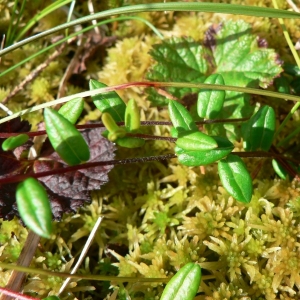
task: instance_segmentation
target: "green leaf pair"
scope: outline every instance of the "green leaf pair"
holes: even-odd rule
[[[92,97],[93,101],[96,106],[102,113],[102,121],[108,131],[103,133],[109,140],[114,142],[122,147],[131,148],[135,148],[143,146],[145,142],[144,139],[134,137],[130,137],[126,136],[126,132],[133,133],[137,132],[140,127],[140,115],[137,104],[132,98],[128,103],[126,107],[126,105],[116,92],[112,91],[107,93],[97,95]],[[91,90],[107,86],[103,83],[99,82],[95,80],[90,80],[90,88]],[[122,122],[125,121],[125,130],[117,125],[116,122]]]
[[[231,195],[240,202],[246,203],[250,202],[252,195],[252,179],[243,162],[238,156],[230,154],[234,148],[234,145],[226,138],[215,136],[209,136],[199,131],[191,116],[184,106],[179,103],[174,101],[169,101],[169,107],[170,117],[175,129],[172,133],[177,137],[175,152],[177,154],[179,162],[184,165],[192,167],[194,166],[207,165],[220,160],[218,164],[220,178],[224,187],[228,192]],[[208,106],[204,109],[205,113],[213,111]],[[217,95],[215,98],[216,99],[222,96]],[[211,97],[210,92],[207,96]]]
[[[235,146],[227,139],[220,137],[213,137],[218,144],[218,148],[205,151],[186,151],[178,147],[174,148],[178,158],[179,162],[185,165],[190,166],[208,165],[219,160],[218,165],[219,175],[222,183],[227,192],[237,200],[244,203],[248,203],[251,201],[253,188],[252,187],[252,179],[244,163],[240,157],[230,154]]]
[[[179,162],[184,165],[192,167],[197,166],[204,166],[212,163],[217,161],[231,153],[235,146],[226,138],[220,137],[209,137],[214,140],[217,145],[217,147],[213,149],[204,151],[194,150],[188,151],[179,147],[175,147],[175,153],[177,154]]]
[[[77,98],[68,102],[62,106],[58,112],[61,115],[70,122],[70,123],[75,124],[81,114],[83,110],[84,104],[84,102],[82,98]],[[7,138],[2,144],[2,149],[5,151],[12,150],[24,144],[28,141],[29,137],[27,134],[21,134],[19,135]],[[52,135],[54,130],[49,134]]]
[[[101,119],[103,123],[108,131],[108,136],[107,136],[110,141],[114,142],[119,138],[123,138],[126,134],[126,130],[118,126],[112,116],[108,113],[104,112],[102,115]]]
[[[79,117],[83,109],[83,99],[74,99],[63,106],[58,112],[47,107],[44,111],[44,115],[46,130],[50,141],[54,149],[64,161],[70,165],[75,165],[88,160],[90,156],[88,145],[74,125]],[[50,238],[52,231],[52,214],[51,207],[46,190],[39,181],[33,178],[28,178],[17,186],[16,199],[18,210],[23,221],[32,231],[41,236],[46,238]],[[28,140],[28,135],[22,134],[15,137],[11,137],[4,142],[2,146],[5,150],[10,150],[23,144]]]
[[[177,272],[171,279],[166,286],[160,299],[161,300],[193,300],[199,288],[201,280],[201,269],[199,265],[194,263],[188,263]]]
[[[231,142],[226,139],[217,137],[211,137],[199,131],[190,114],[183,105],[175,101],[169,101],[169,114],[174,127],[173,136],[177,137],[175,152],[178,156],[179,161],[183,164],[189,166],[193,166],[206,165],[216,161],[229,154],[234,148]]]
[[[112,117],[109,113],[103,113],[102,116],[102,121],[105,126],[107,129],[107,131],[102,133],[105,137],[107,134],[107,138],[122,147],[131,148],[135,148],[143,146],[145,142],[144,139],[133,137],[126,136],[126,131],[125,129],[118,126]],[[139,122],[135,122],[130,116],[126,119],[130,121],[126,122],[125,120],[125,128],[129,131],[130,129],[137,130],[139,127]]]

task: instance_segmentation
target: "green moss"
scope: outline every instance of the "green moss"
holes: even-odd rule
[[[254,193],[251,203],[243,206],[230,197],[220,183],[215,165],[207,166],[204,174],[197,168],[190,168],[180,165],[175,158],[167,162],[159,162],[118,166],[109,174],[110,180],[100,191],[94,192],[91,205],[85,207],[73,216],[65,215],[60,223],[55,223],[55,239],[42,241],[31,266],[39,268],[69,272],[74,263],[74,257],[79,253],[98,216],[104,216],[85,263],[78,272],[107,275],[156,278],[170,277],[185,263],[192,261],[200,263],[204,274],[199,297],[206,300],[219,299],[296,299],[298,295],[300,259],[297,255],[299,251],[300,218],[300,183],[274,179],[268,170],[259,174],[254,183]],[[120,36],[127,36],[108,49],[103,67],[90,68],[78,78],[86,84],[88,78],[95,78],[110,85],[143,80],[147,69],[153,63],[148,53],[152,45],[159,41],[141,22],[129,21],[125,23],[116,24]],[[167,36],[190,36],[201,41],[208,26],[229,19],[243,19],[253,24],[253,32],[268,40],[270,46],[276,49],[284,60],[293,61],[291,55],[284,45],[277,20],[206,13],[184,13],[160,14],[153,13],[141,15],[155,24]],[[59,82],[70,59],[65,53],[47,67],[37,78],[9,102],[8,106],[14,111],[55,98]],[[28,232],[15,220],[1,222],[0,239],[0,261],[5,262],[16,262]],[[164,286],[160,283],[146,284],[137,283],[122,285],[110,282],[117,294],[117,299],[159,299]],[[93,282],[71,282],[63,295],[64,299],[103,297],[112,292],[108,283],[98,285]],[[122,90],[119,94],[126,100],[132,98],[137,100],[144,120],[168,120],[168,112],[164,109],[150,108],[142,88]],[[40,297],[57,293],[63,281],[58,277],[29,276],[24,290]],[[37,66],[48,58],[48,53],[29,62],[19,69],[0,79],[0,84],[4,86],[0,91],[0,101]],[[138,150],[128,149],[116,152],[119,158],[168,153],[174,148],[168,142],[155,141]],[[42,47],[44,42],[37,42],[7,55],[0,66],[0,70],[18,62]],[[286,23],[294,42],[299,38],[299,21],[287,19]],[[169,126],[156,127],[144,129],[146,133],[169,136]],[[94,111],[92,103],[88,103],[85,108],[88,113],[82,121],[99,119],[99,112]],[[66,95],[85,90],[85,85],[79,86],[73,82],[67,85]],[[241,1],[245,5],[271,6],[271,1],[248,1]],[[40,28],[47,28],[57,21],[51,14],[45,21],[40,24]],[[11,272],[1,270],[0,275],[0,285],[4,286]],[[290,126],[294,128],[299,125],[299,115],[296,114]],[[35,125],[42,118],[37,114],[29,116]],[[255,159],[247,160],[249,168],[256,169]],[[242,143],[236,143],[236,151],[242,151]],[[97,287],[95,294],[89,294],[93,285]],[[280,1],[280,8],[286,8],[286,1]],[[82,5],[81,12],[86,13],[88,8]],[[115,4],[104,2],[105,7]],[[233,3],[242,3],[239,1],[222,1]],[[290,128],[282,132],[284,137]],[[95,7],[100,9],[100,4],[96,2]],[[0,1],[0,6],[8,4]],[[170,21],[174,15],[175,22]]]

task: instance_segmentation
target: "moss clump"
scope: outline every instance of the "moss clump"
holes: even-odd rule
[[[206,167],[203,175],[198,168],[189,168],[178,164],[176,158],[168,162],[146,163],[142,165],[118,166],[110,173],[110,181],[99,192],[94,192],[92,204],[83,208],[74,216],[65,215],[61,222],[55,224],[55,234],[50,241],[42,240],[32,264],[36,268],[69,272],[75,261],[74,257],[81,251],[84,242],[99,215],[105,216],[84,265],[80,268],[79,273],[86,274],[156,278],[170,277],[184,264],[191,261],[199,263],[203,270],[203,278],[199,292],[199,299],[299,299],[299,280],[300,182],[276,180],[271,173],[261,173],[254,183],[255,189],[251,204],[241,205],[229,196],[221,185],[214,165]],[[143,80],[147,69],[153,63],[148,53],[154,43],[159,39],[135,21],[128,21],[125,25],[116,24],[119,34],[126,37],[109,49],[104,66],[99,65],[81,76],[85,80],[93,76],[109,85]],[[243,19],[252,24],[255,34],[267,39],[269,46],[274,48],[285,61],[293,61],[290,53],[283,45],[277,20],[238,16],[228,16],[206,13],[173,13],[176,23],[168,22],[169,15],[143,14],[145,18],[151,21],[168,36],[191,36],[197,40],[202,40],[204,33],[209,26],[229,19]],[[72,281],[63,295],[63,299],[80,299],[103,298],[110,293],[121,299],[158,299],[164,286],[159,283],[143,284],[138,282],[121,285],[111,282],[114,292],[107,283],[95,283],[83,281]],[[8,104],[12,110],[19,110],[30,104],[38,103],[55,98],[58,85],[70,58],[65,53],[43,70],[42,74]],[[0,261],[15,263],[28,232],[16,221],[1,221],[0,240]],[[40,297],[57,293],[63,281],[57,277],[29,276],[24,290]],[[141,89],[135,88],[120,92],[123,99],[135,98],[139,104],[144,120],[168,120],[168,112],[163,109],[150,108]],[[0,90],[0,98],[4,96],[50,54],[32,60],[18,70],[0,79],[0,83],[5,87]],[[118,158],[167,153],[174,147],[165,141],[146,142],[146,146],[138,150],[123,150],[118,152]],[[1,67],[14,64],[43,46],[41,41],[7,55]],[[289,20],[285,22],[295,42],[299,37],[299,21]],[[147,129],[150,134],[169,135],[169,127],[162,126]],[[92,105],[86,104],[88,114],[85,120],[99,118],[99,112],[95,112]],[[0,285],[4,287],[11,272],[0,270]],[[271,6],[270,1],[247,1],[241,3],[248,5]],[[69,84],[67,93],[84,90],[84,86]],[[296,113],[292,126],[297,125],[299,117]],[[280,1],[281,8],[286,8],[286,1]],[[241,141],[235,149],[243,149]],[[50,21],[43,24],[44,28],[51,25]],[[86,13],[86,6],[81,11]]]

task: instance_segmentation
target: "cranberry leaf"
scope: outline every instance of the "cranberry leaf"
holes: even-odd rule
[[[177,154],[179,162],[184,165],[189,166],[202,166],[210,164],[217,161],[231,153],[235,146],[226,138],[220,137],[214,136],[216,137],[210,137],[215,140],[219,147],[211,150],[202,151],[196,150],[188,151],[181,148],[177,146],[175,148],[175,153]]]
[[[218,162],[218,168],[219,174],[222,184],[229,194],[233,197],[238,201],[244,203],[249,203],[251,200],[253,191],[252,180],[250,175],[242,159],[236,155],[230,154],[225,158]]]
[[[89,149],[87,144],[80,133],[76,128],[71,122],[61,115],[55,110],[47,107],[44,111],[44,116],[47,134],[52,145],[55,150],[59,155],[67,164],[72,166],[79,164],[88,160],[90,156]]]
[[[276,121],[275,112],[273,108],[267,105],[260,108],[250,119],[245,126],[243,132],[244,146],[245,150],[250,151],[254,151],[258,150],[269,151],[272,144],[275,131],[275,123]]]
[[[223,105],[225,97],[225,91],[221,90],[201,90],[198,94],[197,106],[197,110],[198,114],[201,118],[205,118],[210,119],[217,118],[223,107]],[[224,81],[222,76],[219,74],[211,74],[205,81],[205,83],[210,84],[215,84],[224,85]]]
[[[200,285],[201,279],[201,269],[199,265],[195,263],[190,262],[181,268],[171,279],[166,286],[160,299],[161,300],[193,300],[195,297]]]
[[[174,137],[178,137],[178,134],[182,132],[191,131],[196,131],[199,129],[198,128],[189,112],[183,105],[176,101],[170,101],[168,105],[169,113],[171,121],[174,127],[171,132],[172,136]]]
[[[52,231],[52,216],[51,209],[47,193],[42,184],[37,180],[33,178],[28,178],[22,182],[18,184],[16,194],[16,199],[19,213],[24,223],[33,231],[37,234],[45,238],[50,238]]]
[[[83,98],[76,98],[66,103],[60,108],[58,112],[62,115],[73,124],[75,124],[80,116],[84,108],[84,102]]]
[[[122,99],[120,97],[115,91],[111,91],[111,92],[100,94],[91,97],[95,105],[102,113],[106,112],[109,113],[116,122],[120,122],[124,121],[125,115],[126,105]],[[106,87],[108,86],[103,83],[99,82],[93,79],[91,79],[89,83],[90,90],[98,89],[99,88]]]
[[[177,146],[187,151],[201,151],[210,150],[214,149],[218,147],[218,145],[214,138],[207,135],[199,131],[188,131],[186,132],[180,133],[176,143]]]
[[[7,138],[2,144],[2,148],[4,151],[13,150],[18,147],[23,145],[24,144],[28,141],[29,137],[27,134],[20,134],[20,135]]]

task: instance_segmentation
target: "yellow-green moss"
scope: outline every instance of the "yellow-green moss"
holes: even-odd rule
[[[198,168],[190,168],[180,165],[175,158],[167,162],[158,162],[118,166],[110,172],[110,180],[100,191],[94,192],[92,204],[83,208],[74,216],[65,216],[61,222],[55,224],[55,233],[51,241],[42,240],[32,264],[35,268],[42,268],[50,270],[69,271],[74,263],[74,256],[79,253],[92,227],[100,214],[104,216],[85,265],[78,272],[115,275],[115,268],[100,269],[100,264],[112,264],[118,267],[119,276],[146,277],[171,277],[181,266],[190,261],[198,262],[204,271],[199,298],[207,300],[218,299],[299,299],[300,241],[300,186],[298,181],[285,181],[271,178],[269,172],[262,172],[254,182],[254,195],[250,204],[242,205],[233,200],[221,185],[215,165],[207,166],[203,175]],[[104,66],[97,74],[97,79],[110,85],[143,80],[147,69],[153,63],[148,53],[152,45],[160,41],[142,24],[135,20],[116,25],[119,35],[128,36],[109,48]],[[268,40],[269,46],[275,48],[283,59],[292,62],[292,57],[287,48],[277,21],[272,19],[204,13],[175,13],[171,15],[162,13],[141,14],[153,23],[167,36],[190,36],[201,41],[208,26],[230,19],[243,19],[252,24],[254,33]],[[55,98],[60,79],[70,59],[64,54],[48,67],[17,96],[10,101],[9,106],[12,110],[18,110],[34,103],[39,103]],[[0,261],[15,263],[28,231],[14,221],[1,221],[0,238]],[[131,283],[119,286],[119,299],[158,299],[164,286],[159,283],[151,284]],[[134,88],[119,92],[123,99],[135,98],[140,106],[143,120],[168,120],[168,111],[149,107],[142,89]],[[24,290],[41,297],[57,293],[62,283],[62,278],[30,276]],[[0,100],[34,68],[47,58],[46,54],[35,59],[1,79]],[[167,153],[172,151],[173,146],[165,141],[148,142],[141,150],[127,149],[117,152],[119,158]],[[73,300],[75,296],[86,299],[95,295],[88,292],[95,283],[71,282],[62,297]],[[7,55],[1,67],[14,64],[44,46],[41,41]],[[299,37],[299,20],[287,20],[286,25],[295,43]],[[271,1],[228,1],[222,2],[271,7]],[[157,126],[145,131],[159,135],[169,135],[168,126]],[[99,118],[99,112],[93,112],[92,105],[86,104],[88,114],[84,120]],[[9,271],[0,270],[0,285],[4,286],[8,279]],[[298,114],[284,132],[283,137],[292,128],[298,126],[299,118]],[[40,28],[48,28],[55,21],[51,14]],[[81,91],[81,87],[68,85],[66,94]],[[278,1],[281,8],[287,9],[286,1]],[[96,74],[88,74],[89,69],[83,76],[86,80]],[[236,149],[242,150],[242,143],[236,143]],[[81,12],[86,13],[87,9],[84,5]],[[117,284],[112,281],[112,286],[116,288]],[[114,5],[104,2],[109,7]],[[96,8],[102,7],[97,3]]]

